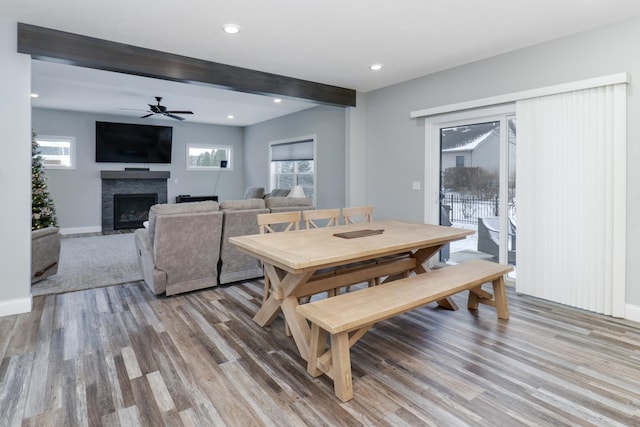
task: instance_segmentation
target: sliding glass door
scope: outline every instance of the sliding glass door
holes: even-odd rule
[[[431,125],[434,136],[427,152],[437,154],[437,176],[432,177],[437,184],[438,200],[436,204],[439,212],[438,224],[475,230],[475,234],[462,241],[452,243],[440,253],[440,262],[455,264],[471,259],[483,259],[516,265],[517,244],[516,189],[516,171],[515,167],[516,145],[516,118],[508,109],[502,114],[484,116],[481,112],[460,117],[443,118]]]

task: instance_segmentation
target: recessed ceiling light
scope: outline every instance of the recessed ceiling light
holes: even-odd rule
[[[31,93],[31,98],[37,98],[40,96],[36,93]]]
[[[281,103],[282,101],[282,99],[280,98],[276,98],[272,101],[275,103]]]
[[[234,115],[228,115],[227,118],[230,119],[234,119]]]
[[[235,24],[225,24],[224,26],[223,24],[223,29],[226,33],[231,34],[236,34],[240,31],[241,27]]]
[[[377,63],[370,65],[370,67],[369,68],[374,71],[376,71],[380,70],[383,66],[383,64]]]

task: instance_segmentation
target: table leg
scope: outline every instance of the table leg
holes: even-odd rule
[[[270,325],[276,318],[280,311],[281,300],[286,296],[291,293],[291,289],[294,289],[309,278],[311,274],[295,274],[289,273],[270,264],[264,263],[264,268],[265,274],[268,278],[272,289],[268,297],[256,314],[253,319],[257,323],[262,327]]]
[[[290,273],[264,262],[265,272],[268,276],[273,290],[269,297],[256,314],[253,319],[257,324],[264,327],[270,325],[282,310],[287,327],[293,337],[300,354],[304,360],[308,360],[310,328],[305,318],[298,314],[296,308],[299,304],[296,291],[301,287],[313,276],[314,272],[310,271],[298,274]]]
[[[278,315],[280,311],[280,301],[277,300],[273,294],[263,304],[256,314],[253,319],[258,325],[262,327],[269,326],[275,319]]]
[[[285,318],[285,321],[288,326],[295,343],[302,358],[305,360],[309,360],[309,346],[311,329],[306,319],[298,314],[296,308],[299,304],[297,296],[289,296],[282,301],[280,305]]]
[[[426,261],[438,252],[445,244],[433,247],[425,248],[416,251],[413,255],[416,259],[416,265],[415,274],[422,274],[431,270],[423,265]],[[455,311],[459,309],[457,305],[451,297],[446,297],[442,299],[437,301],[439,307],[446,309]]]

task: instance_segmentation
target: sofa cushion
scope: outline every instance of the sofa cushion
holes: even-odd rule
[[[249,199],[256,198],[260,199],[264,198],[265,194],[265,190],[264,187],[248,187],[245,192],[244,195],[244,199]]]
[[[219,206],[217,202],[211,201],[204,201],[200,202],[195,202],[175,204],[157,204],[150,207],[148,228],[149,242],[152,248],[154,243],[156,223],[158,215],[171,215],[189,213],[194,213],[214,211],[219,211]]]
[[[284,197],[271,197],[264,200],[267,208],[298,207],[298,206],[303,207],[312,206],[312,200],[308,198]]]
[[[278,197],[285,197],[289,195],[290,189],[273,189],[269,194],[269,198]]]
[[[236,210],[259,209],[265,209],[265,202],[263,199],[253,198],[243,200],[226,200],[220,203],[220,210]]]

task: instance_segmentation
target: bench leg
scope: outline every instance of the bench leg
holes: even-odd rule
[[[309,354],[307,367],[307,371],[311,376],[316,377],[320,376],[323,372],[318,367],[318,358],[325,353],[326,339],[327,333],[313,322],[311,325],[310,339]]]
[[[468,304],[468,308],[473,310],[477,309],[480,303],[492,306],[496,309],[497,317],[501,319],[508,319],[509,315],[505,284],[504,283],[504,277],[500,276],[492,281],[493,289],[493,295],[492,295],[478,287],[469,290]]]
[[[350,350],[348,332],[337,334],[331,334],[331,348],[333,367],[334,393],[341,401],[345,402],[351,400],[353,396],[352,377],[350,359]]]
[[[509,319],[509,314],[506,293],[505,285],[503,276],[501,276],[492,282],[494,294],[495,304],[496,309],[499,319]]]
[[[493,295],[483,290],[482,285],[475,288],[469,290],[468,309],[477,310],[481,300],[486,303],[488,301],[493,301]]]

